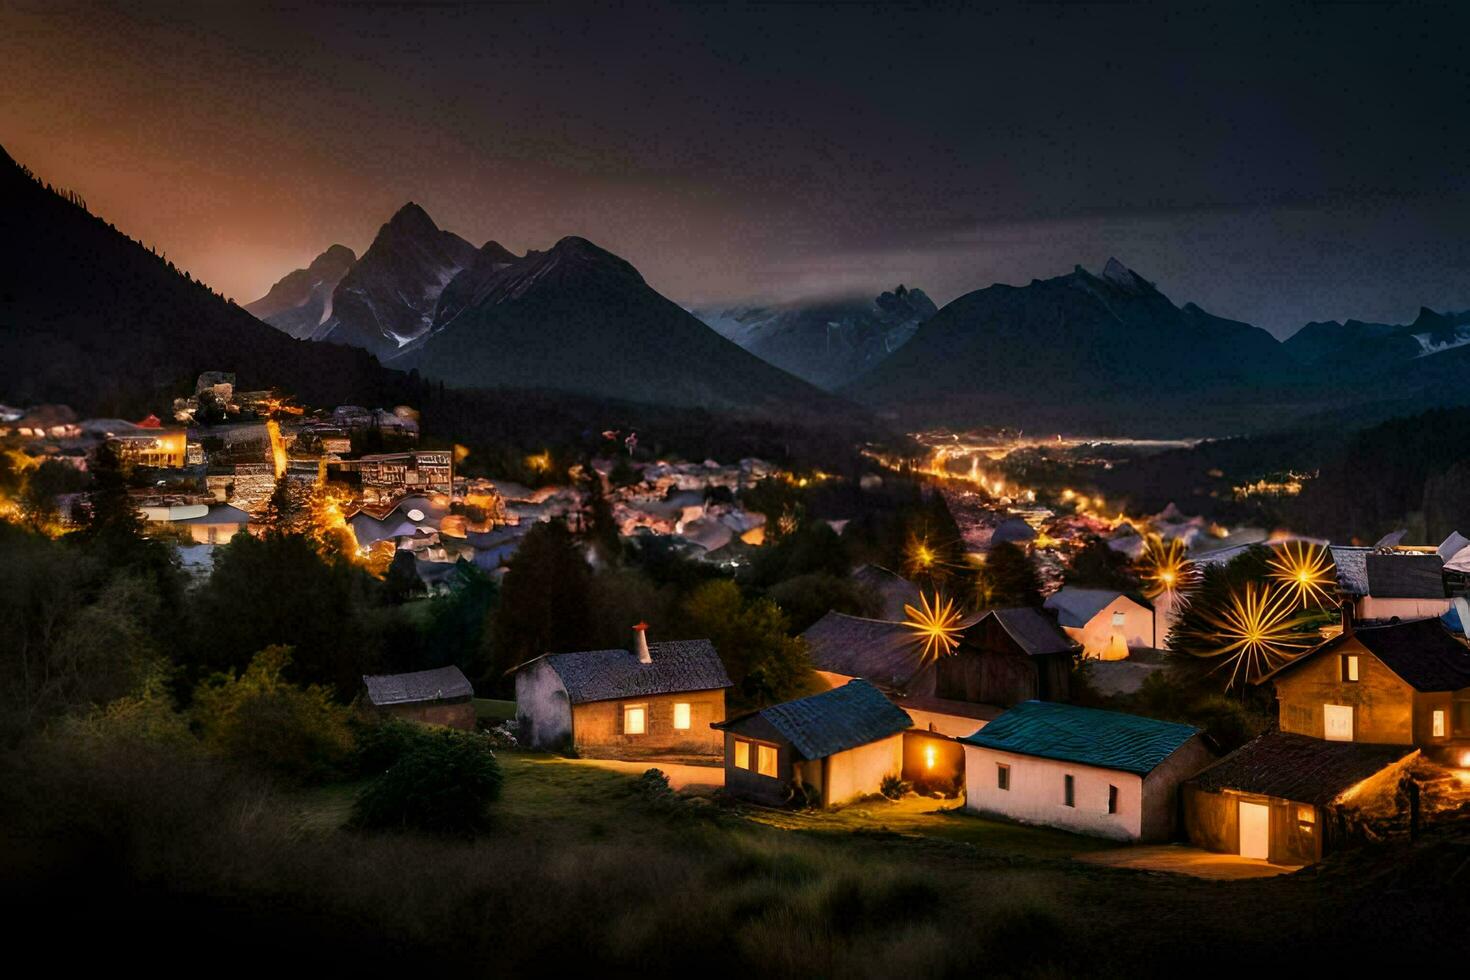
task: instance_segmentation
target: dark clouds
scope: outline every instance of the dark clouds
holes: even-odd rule
[[[1419,304],[1470,307],[1465,220],[1470,217],[1470,64],[1461,47],[1470,21],[1459,6],[1077,6],[1060,4],[993,11],[871,6],[604,8],[426,5],[113,10],[8,7],[0,13],[0,63],[7,64],[0,142],[48,178],[83,189],[94,208],[243,300],[335,240],[361,250],[395,207],[412,197],[449,229],[522,249],[581,233],[630,258],[659,289],[684,302],[921,285],[941,301],[994,281],[1022,281],[1119,256],[1174,296],[1284,332],[1308,318],[1410,318]]]

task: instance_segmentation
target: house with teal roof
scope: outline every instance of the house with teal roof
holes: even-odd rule
[[[1014,706],[971,735],[961,738],[965,755],[966,809],[977,813],[1125,841],[1159,841],[1173,839],[1180,825],[1179,785],[1213,762],[1215,757],[1198,728],[1134,715],[1053,702],[1027,701]]]

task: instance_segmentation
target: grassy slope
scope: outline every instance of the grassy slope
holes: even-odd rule
[[[784,831],[776,814],[753,821],[706,806],[656,807],[638,793],[630,777],[538,756],[505,754],[506,788],[492,833],[475,843],[360,835],[336,829],[351,802],[351,786],[287,797],[256,787],[234,785],[197,760],[142,759],[104,745],[93,759],[39,760],[45,775],[7,778],[0,834],[0,914],[29,937],[82,932],[91,938],[67,955],[101,965],[118,949],[167,938],[171,962],[231,973],[300,965],[473,969],[478,975],[525,976],[595,967],[600,975],[790,976],[999,975],[1157,975],[1192,968],[1364,965],[1382,953],[1400,962],[1457,941],[1467,908],[1466,890],[1449,876],[1470,858],[1470,841],[1442,835],[1414,850],[1360,854],[1349,862],[1281,879],[1221,883],[1083,864],[1061,855],[1086,843],[1064,835],[874,804],[811,820],[812,832]],[[18,790],[30,782],[44,788],[44,807]],[[912,833],[932,819],[942,833]]]

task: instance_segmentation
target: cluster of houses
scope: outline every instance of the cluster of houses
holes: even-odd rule
[[[1254,682],[1274,689],[1278,716],[1274,728],[1223,757],[1204,731],[1193,726],[1069,703],[1075,664],[1110,665],[1153,653],[1157,635],[1149,604],[1102,590],[1061,590],[1043,608],[992,609],[965,622],[950,653],[930,657],[903,622],[829,613],[804,633],[813,666],[825,691],[730,718],[724,711],[729,679],[709,642],[649,643],[640,627],[629,649],[550,654],[516,668],[515,683],[520,736],[529,747],[626,758],[712,757],[723,764],[727,792],[760,803],[836,806],[879,793],[890,779],[962,796],[971,812],[1128,842],[1186,840],[1202,848],[1285,865],[1306,865],[1362,833],[1375,818],[1418,819],[1418,783],[1429,769],[1454,774],[1449,783],[1470,787],[1470,648],[1453,617],[1457,573],[1438,551],[1464,552],[1454,539],[1443,549],[1368,551],[1340,565],[1341,623],[1322,643]],[[865,567],[856,573],[891,608],[912,598],[913,584],[884,569]],[[1431,552],[1439,570],[1437,602],[1427,581],[1411,585]]]
[[[418,577],[431,594],[449,588],[462,561],[494,574],[501,573],[523,537],[537,522],[574,517],[583,509],[586,497],[577,480],[532,489],[508,480],[461,477],[453,451],[420,447],[416,412],[401,406],[390,411],[347,405],[309,411],[274,391],[241,392],[228,372],[206,372],[198,377],[194,394],[175,401],[173,420],[80,419],[66,406],[46,405],[27,410],[0,407],[0,436],[36,459],[55,459],[84,471],[101,443],[110,442],[133,475],[135,504],[151,528],[176,540],[184,567],[202,578],[212,567],[212,549],[258,527],[273,494],[283,480],[292,499],[300,502],[327,488],[362,557],[410,552]],[[692,557],[728,562],[761,543],[765,517],[741,508],[737,494],[778,471],[761,460],[747,459],[735,464],[626,461],[615,482],[612,460],[594,464],[623,535],[665,535]],[[83,520],[84,498],[75,494],[58,502],[63,519]]]

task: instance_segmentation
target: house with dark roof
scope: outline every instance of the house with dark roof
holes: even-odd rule
[[[1131,649],[1154,648],[1161,646],[1154,609],[1146,600],[1115,590],[1065,586],[1045,599],[1044,608],[1054,613],[1062,630],[1082,647],[1082,656],[1093,659],[1111,661],[1127,659]]]
[[[364,675],[365,700],[364,707],[380,716],[470,730],[475,729],[476,717],[472,702],[473,687],[459,668],[452,665],[440,668],[392,675]]]
[[[1287,865],[1308,865],[1350,838],[1356,823],[1353,812],[1393,797],[1403,773],[1420,754],[1412,745],[1382,745],[1326,740],[1278,730],[1260,736],[1185,782],[1182,793],[1185,832],[1192,844],[1210,850]]]
[[[959,740],[964,749],[965,808],[976,813],[1130,842],[1171,840],[1177,830],[1178,786],[1214,760],[1213,754],[1196,727],[1111,711],[1040,701],[1026,701],[1008,710],[976,732]]]
[[[1256,681],[1274,685],[1279,707],[1280,730],[1331,741],[1414,746],[1438,752],[1470,744],[1470,648],[1436,617],[1377,626],[1346,624],[1345,630]]]
[[[831,610],[802,634],[814,669],[831,685],[840,686],[855,677],[861,677],[888,691],[904,695],[934,695],[934,663],[923,656],[923,644],[915,641],[915,633],[900,621],[863,618]]]
[[[911,718],[873,685],[860,679],[815,695],[775,705],[712,725],[724,738],[726,788],[736,795],[775,806],[793,801],[819,799],[822,806],[838,805],[879,792],[885,777],[902,775],[904,764],[904,733],[912,726]]]
[[[725,719],[725,692],[732,684],[714,646],[707,640],[648,643],[644,623],[635,628],[633,648],[547,654],[514,668],[517,712],[522,744],[553,751],[574,750],[583,754],[633,758],[674,755],[718,755],[724,738],[710,726]]]
[[[1027,700],[1066,701],[1069,696],[1069,677],[1078,648],[1051,617],[1036,608],[991,609],[965,628],[954,651],[935,661],[935,696],[949,700],[1008,706]]]

